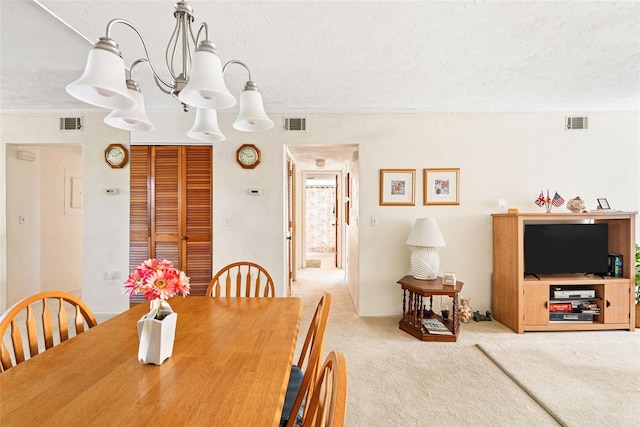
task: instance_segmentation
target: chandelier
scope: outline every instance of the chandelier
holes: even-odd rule
[[[275,126],[265,112],[261,95],[256,84],[252,81],[250,69],[242,62],[235,60],[228,61],[223,67],[215,45],[209,40],[207,24],[203,22],[195,35],[192,28],[193,10],[186,0],[180,0],[175,5],[174,15],[176,24],[166,50],[166,66],[171,77],[169,81],[160,76],[150,59],[147,46],[142,36],[133,24],[118,18],[109,21],[105,36],[99,38],[89,53],[85,70],[80,78],[66,86],[66,90],[71,96],[89,104],[113,110],[104,120],[105,124],[121,129],[139,131],[148,131],[154,128],[147,116],[142,93],[137,83],[133,78],[133,69],[140,64],[147,64],[153,74],[155,82],[161,91],[178,99],[186,113],[190,107],[196,108],[195,125],[186,133],[190,138],[213,142],[225,140],[217,122],[217,111],[235,106],[236,100],[227,87],[223,76],[230,65],[239,65],[247,71],[248,77],[240,97],[239,113],[233,124],[234,129],[247,132],[267,130]],[[146,56],[135,61],[129,68],[127,78],[124,60],[117,44],[110,36],[114,24],[124,24],[134,30],[141,42]]]

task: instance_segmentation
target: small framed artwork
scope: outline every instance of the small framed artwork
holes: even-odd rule
[[[610,206],[606,198],[598,198],[597,200],[598,204],[598,208],[604,210],[610,209]]]
[[[380,169],[380,205],[385,206],[415,206],[415,179],[416,169]]]
[[[433,168],[431,169],[424,169],[424,192],[423,205],[460,205],[460,168]]]

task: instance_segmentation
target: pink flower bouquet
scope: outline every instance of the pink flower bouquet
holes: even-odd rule
[[[146,298],[152,302],[152,307],[158,307],[158,312],[155,317],[159,318],[161,304],[160,301],[164,301],[178,294],[187,295],[190,289],[189,278],[184,272],[173,268],[173,263],[167,260],[149,259],[137,266],[135,270],[130,273],[124,285],[124,293],[130,296],[135,293],[142,293]]]

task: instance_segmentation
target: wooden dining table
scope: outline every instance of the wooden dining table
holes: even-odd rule
[[[136,323],[149,309],[148,304],[140,304],[0,374],[0,427],[57,425],[80,426],[275,426],[279,423],[302,314],[302,301],[298,298],[219,298],[190,296],[174,298],[168,301],[178,314],[173,355],[160,366],[138,362],[138,339]]]

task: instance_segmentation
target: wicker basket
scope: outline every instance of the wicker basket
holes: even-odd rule
[[[635,307],[635,326],[636,328],[640,328],[640,304],[636,304]]]

